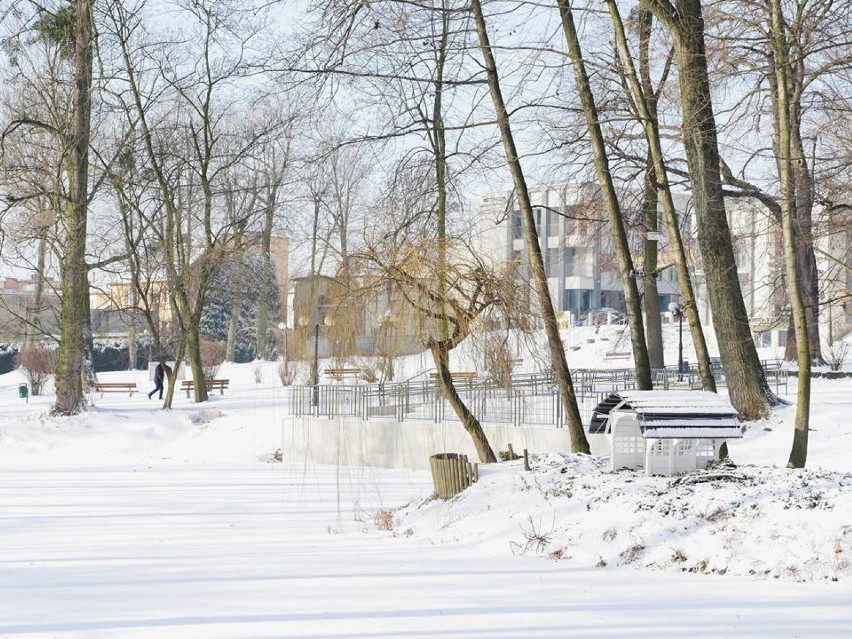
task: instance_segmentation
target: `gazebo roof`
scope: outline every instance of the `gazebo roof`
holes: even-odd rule
[[[644,438],[701,438],[722,439],[743,437],[737,417],[737,412],[725,398],[714,393],[703,391],[620,391],[611,394],[594,409],[589,429],[589,433],[605,433],[610,412],[615,409],[634,412],[637,416]]]

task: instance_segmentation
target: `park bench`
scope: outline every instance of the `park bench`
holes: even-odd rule
[[[358,378],[362,373],[361,369],[355,368],[327,368],[323,371],[326,376],[339,381],[343,380],[346,377]]]
[[[208,392],[212,390],[218,389],[221,395],[225,394],[223,390],[229,387],[229,379],[205,379],[205,385]],[[181,384],[181,390],[186,392],[187,399],[190,395],[190,394],[194,389],[194,384],[193,380],[184,380]]]
[[[137,384],[132,382],[96,382],[94,385],[94,391],[98,393],[103,397],[104,393],[110,393],[114,392],[127,393],[132,397],[133,393],[137,391]]]
[[[628,351],[610,351],[605,353],[604,360],[618,359],[629,359],[632,355],[632,353]]]
[[[454,381],[459,380],[472,380],[478,378],[478,373],[466,371],[467,372],[451,372],[450,375]],[[433,380],[437,380],[438,376],[437,372],[430,373],[430,378]]]

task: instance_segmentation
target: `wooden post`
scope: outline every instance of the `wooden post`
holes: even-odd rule
[[[454,453],[441,453],[430,456],[430,464],[436,496],[443,499],[448,499],[459,493],[478,480],[478,465],[469,463],[467,456]]]
[[[526,471],[530,471],[531,469],[529,463],[529,456],[528,449],[525,448],[523,451],[524,465],[525,472]]]

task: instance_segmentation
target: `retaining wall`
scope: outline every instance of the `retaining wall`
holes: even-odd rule
[[[429,470],[429,457],[434,454],[448,452],[467,454],[471,461],[477,461],[478,457],[471,438],[459,422],[446,421],[441,423],[371,419],[366,421],[355,418],[334,418],[288,417],[283,419],[281,448],[283,461],[302,463],[307,460],[324,464],[422,470]],[[569,432],[566,428],[515,426],[498,424],[483,424],[483,428],[495,452],[506,449],[510,442],[517,455],[526,448],[531,453],[570,452],[571,448]],[[594,455],[609,456],[609,446],[605,435],[587,435]]]

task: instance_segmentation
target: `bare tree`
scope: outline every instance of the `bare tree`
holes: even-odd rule
[[[646,224],[656,229],[657,205],[657,193],[661,199],[668,235],[674,254],[674,262],[683,301],[682,308],[688,320],[696,353],[698,369],[704,389],[716,392],[716,387],[707,347],[695,299],[686,253],[678,222],[678,218],[668,177],[668,173],[661,140],[657,106],[661,86],[655,89],[651,80],[650,64],[651,14],[640,4],[637,18],[639,34],[639,72],[637,73],[628,45],[625,29],[616,2],[608,0],[607,4],[615,32],[617,49],[624,81],[624,89],[636,114],[642,125],[648,148],[648,161],[646,187],[654,193],[646,195]],[[653,277],[656,273],[656,240],[646,240],[645,253],[645,274]],[[661,84],[665,82],[671,60],[670,56],[666,59]],[[646,306],[653,304],[646,299]]]
[[[389,288],[391,303],[401,304],[412,311],[420,326],[420,339],[431,353],[436,364],[438,382],[442,392],[473,441],[481,461],[485,463],[496,462],[496,457],[478,419],[465,403],[455,387],[449,367],[449,353],[470,336],[476,325],[487,318],[494,322],[504,322],[518,313],[517,275],[513,271],[517,266],[512,263],[502,269],[496,269],[465,243],[457,240],[447,240],[442,248],[429,236],[398,242],[385,235],[376,244],[370,243],[364,251],[357,254],[358,280],[362,285],[360,295],[370,295]]]
[[[109,23],[119,51],[124,91],[117,96],[130,124],[137,126],[145,164],[154,176],[156,207],[148,212],[148,225],[161,245],[163,268],[174,316],[185,344],[193,379],[196,402],[208,399],[200,351],[200,322],[211,277],[237,246],[257,211],[253,208],[228,215],[223,198],[226,174],[253,153],[259,143],[269,132],[268,126],[256,127],[239,119],[239,81],[249,69],[248,49],[257,31],[253,25],[238,23],[243,14],[211,1],[184,6],[185,31],[177,33],[186,56],[184,60],[169,59],[162,53],[173,52],[176,42],[152,42],[143,27],[141,12],[145,5],[133,9],[119,2],[109,6]]]
[[[757,419],[767,415],[770,407],[778,401],[767,384],[750,330],[733,252],[733,246],[724,203],[715,118],[707,66],[703,14],[700,0],[646,0],[648,9],[671,32],[677,62],[681,96],[683,137],[696,212],[697,234],[720,353],[733,405],[745,419]]]
[[[569,55],[574,69],[575,85],[579,95],[587,125],[597,175],[609,220],[609,227],[612,233],[622,286],[624,292],[636,374],[637,388],[649,391],[652,387],[650,366],[640,299],[635,274],[637,269],[633,265],[623,217],[610,170],[603,134],[598,119],[598,113],[582,53],[570,3],[566,0],[558,0],[558,4]]]
[[[778,151],[781,187],[782,224],[786,271],[798,348],[799,371],[795,432],[788,467],[803,468],[807,457],[811,372],[807,313],[800,285],[800,275],[797,262],[794,192],[794,161],[791,130],[789,82],[787,76],[789,64],[786,33],[780,0],[772,0],[772,42],[774,53],[777,92],[778,124]]]
[[[728,135],[738,140],[747,134],[755,140],[738,171],[733,170],[735,157],[722,167],[729,196],[753,198],[765,205],[779,226],[783,224],[779,193],[775,178],[768,181],[761,175],[766,159],[775,164],[779,175],[786,160],[778,146],[781,122],[780,93],[785,91],[790,99],[788,113],[791,144],[793,178],[792,183],[798,269],[808,321],[811,360],[822,362],[819,325],[820,277],[815,251],[822,236],[819,201],[827,196],[833,178],[847,161],[826,143],[839,123],[849,117],[847,97],[840,87],[847,83],[852,61],[852,5],[830,0],[806,0],[781,3],[781,20],[787,59],[786,87],[778,86],[776,48],[773,38],[773,3],[768,0],[754,4],[751,11],[742,11],[740,3],[719,2],[712,6],[710,44],[718,61],[716,79],[721,86],[730,85],[743,96],[731,114]],[[798,358],[793,316],[791,312],[785,356],[790,361]],[[772,146],[763,144],[759,129],[770,121],[775,134]]]
[[[589,453],[589,445],[584,431],[559,329],[550,295],[529,193],[513,134],[510,119],[503,96],[496,63],[487,30],[485,16],[479,0],[471,0],[470,9],[478,37],[486,75],[496,115],[497,122],[507,162],[512,175],[517,201],[520,209],[531,274],[545,328],[551,361],[564,408],[572,443],[573,452]]]

